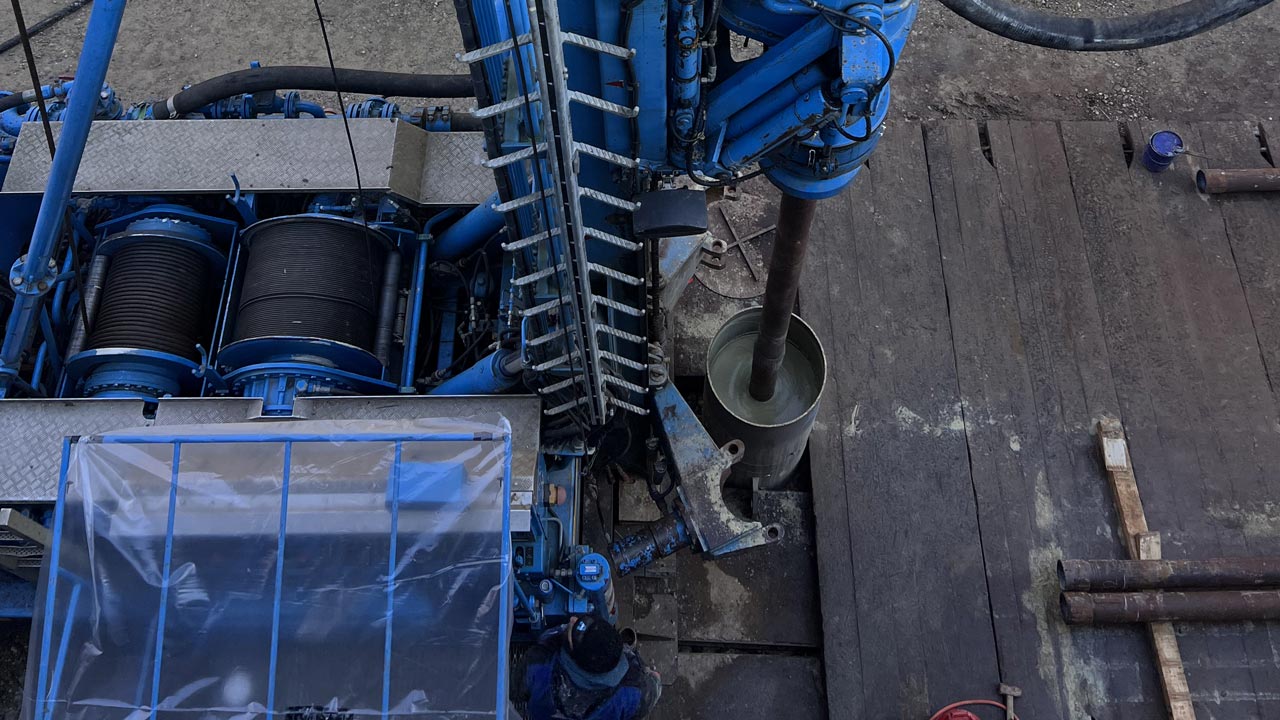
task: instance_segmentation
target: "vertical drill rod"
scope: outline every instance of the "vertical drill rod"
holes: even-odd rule
[[[786,342],[812,224],[818,201],[798,198],[783,194],[780,206],[775,241],[768,276],[759,332],[754,348],[749,388],[752,398],[762,402],[769,400],[774,394],[779,370],[786,352]]]

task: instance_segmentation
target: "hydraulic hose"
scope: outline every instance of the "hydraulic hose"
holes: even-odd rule
[[[326,91],[335,89],[335,72],[339,91],[386,96],[441,98],[473,97],[474,91],[470,76],[399,73],[342,68],[332,69],[326,66],[272,66],[231,72],[196,84],[155,105],[152,113],[156,119],[170,119],[183,116],[216,101],[235,95],[282,89]]]
[[[1218,27],[1267,5],[1272,0],[1191,0],[1170,8],[1134,15],[1111,18],[1072,17],[1054,14],[1002,0],[940,0],[947,8],[981,28],[1014,41],[1054,49],[1085,51],[1113,51],[1146,48],[1181,40]]]
[[[22,92],[16,92],[0,97],[0,112],[25,106],[36,101],[37,97],[35,89]],[[53,86],[49,85],[43,86],[40,90],[46,100],[65,96],[70,85],[70,81],[63,86]]]

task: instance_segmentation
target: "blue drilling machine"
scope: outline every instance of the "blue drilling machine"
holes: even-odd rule
[[[76,76],[0,95],[0,260],[9,272],[0,300],[0,604],[6,616],[34,618],[24,715],[30,718],[305,718],[506,716],[511,652],[574,614],[616,619],[615,579],[685,547],[711,558],[775,542],[787,528],[760,523],[724,499],[726,481],[777,488],[796,470],[826,376],[820,341],[791,311],[816,204],[849,186],[884,132],[892,74],[919,8],[915,0],[455,0],[469,75],[406,74],[335,67],[257,66],[197,83],[163,100],[128,105],[105,83],[125,0],[93,1]],[[700,418],[670,380],[670,314],[707,245],[707,195],[762,174],[783,194],[764,306],[730,320],[716,341]],[[1110,19],[1067,18],[997,0],[941,0],[950,9],[992,33],[1061,50],[1129,50],[1177,40],[1245,15],[1267,0],[1197,0],[1144,15]],[[588,544],[593,475],[618,462],[644,476],[661,519]],[[389,98],[458,99],[455,106],[403,107]],[[338,92],[336,111],[303,99],[305,91]]]

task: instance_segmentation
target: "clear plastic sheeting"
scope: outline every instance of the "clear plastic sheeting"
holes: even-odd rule
[[[511,606],[507,487],[511,457],[510,428],[503,418],[390,422],[303,421],[157,428],[86,438],[67,445],[54,538],[37,605],[24,706],[25,720],[249,719],[334,720],[374,717],[415,718],[504,717]]]

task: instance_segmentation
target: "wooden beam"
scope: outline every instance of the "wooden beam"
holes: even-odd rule
[[[1132,559],[1161,559],[1160,535],[1148,528],[1122,425],[1115,418],[1104,418],[1098,422],[1099,440],[1127,551]],[[1170,622],[1157,622],[1147,624],[1156,658],[1166,704],[1171,720],[1196,720],[1176,635]]]

